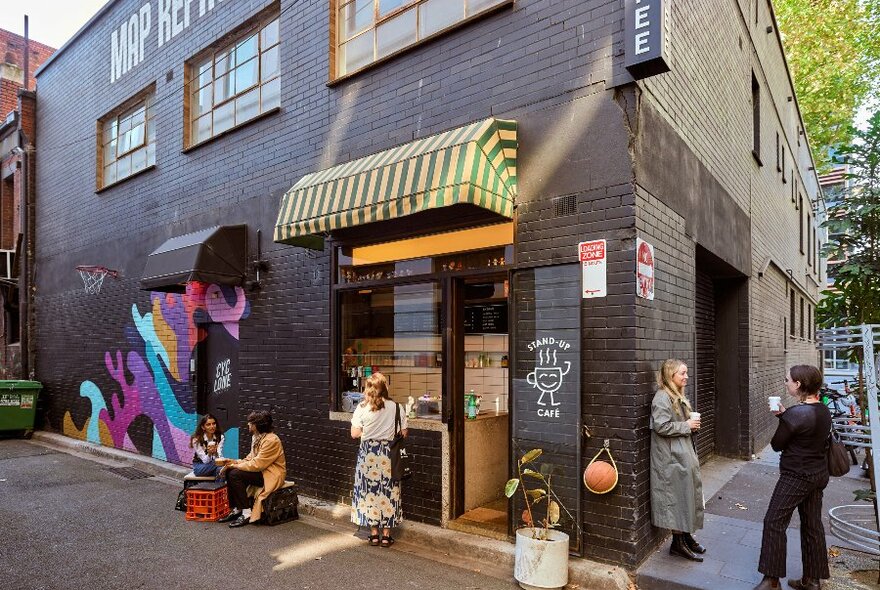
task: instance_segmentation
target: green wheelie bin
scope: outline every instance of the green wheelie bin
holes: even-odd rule
[[[19,432],[26,438],[30,438],[33,432],[37,398],[42,388],[42,384],[36,381],[22,380],[0,380],[0,432],[15,431]]]

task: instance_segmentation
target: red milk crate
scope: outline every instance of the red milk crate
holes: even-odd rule
[[[201,483],[191,487],[186,490],[187,501],[186,520],[203,521],[215,521],[227,515],[230,511],[226,483]]]

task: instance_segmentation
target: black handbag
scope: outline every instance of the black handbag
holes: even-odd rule
[[[828,470],[830,475],[836,477],[844,476],[849,473],[850,463],[848,455],[845,446],[841,441],[839,434],[833,429],[829,436],[828,463]]]
[[[400,428],[401,424],[400,405],[396,404],[395,427],[395,435],[389,445],[390,450],[391,470],[391,476],[392,480],[403,481],[410,479],[413,475],[411,462],[412,458],[406,449],[403,435]]]
[[[187,508],[186,489],[184,489],[179,492],[176,502],[175,510],[186,512]]]

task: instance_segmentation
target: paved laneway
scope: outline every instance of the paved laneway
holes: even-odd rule
[[[757,566],[761,545],[763,518],[778,477],[779,455],[767,447],[756,460],[746,463],[719,489],[706,498],[706,516],[704,528],[697,536],[707,549],[704,563],[695,563],[668,555],[668,543],[664,543],[639,569],[638,582],[640,590],[687,590],[723,588],[727,590],[751,590],[761,579]],[[870,487],[860,468],[853,466],[848,476],[831,479],[824,495],[823,518],[828,546],[849,547],[846,543],[830,535],[830,526],[827,513],[831,507],[853,503],[853,490]],[[844,588],[854,590],[866,587],[857,584],[851,576],[853,557],[847,551],[830,560],[832,580],[824,586],[830,589]],[[799,519],[796,513],[788,530],[787,572],[790,578],[799,578],[802,572],[799,535]],[[703,472],[713,469],[711,465],[706,465]]]
[[[489,564],[469,562],[456,555],[434,555],[438,560],[423,557],[430,548],[409,547],[400,542],[391,549],[369,547],[348,528],[311,519],[270,527],[250,526],[235,530],[219,524],[186,522],[183,513],[172,510],[180,483],[160,477],[128,479],[109,470],[120,463],[58,452],[28,441],[0,439],[0,518],[3,522],[0,540],[0,587],[4,590],[59,589],[247,588],[316,590],[346,588],[386,590],[403,588],[509,590],[516,587],[507,568],[497,571]]]

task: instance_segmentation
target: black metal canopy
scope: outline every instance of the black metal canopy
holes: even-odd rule
[[[247,225],[218,226],[171,238],[149,255],[140,284],[141,289],[154,291],[185,292],[187,282],[198,281],[223,285],[243,285],[246,275],[247,243]]]

